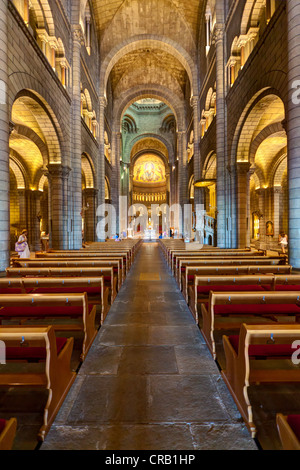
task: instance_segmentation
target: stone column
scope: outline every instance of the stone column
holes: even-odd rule
[[[0,0],[0,217],[1,221],[0,228],[0,272],[4,271],[9,266],[10,258],[10,218],[9,191],[10,187],[9,170],[9,117],[8,94],[8,70],[7,59],[8,43],[7,18],[8,0]]]
[[[229,190],[231,203],[230,206],[230,212],[228,215],[228,248],[237,248],[238,244],[237,225],[237,191],[236,187],[237,179],[237,171],[236,164],[232,164],[227,166],[229,178]]]
[[[225,123],[225,96],[224,73],[225,68],[224,59],[224,29],[223,24],[216,24],[214,32],[214,40],[216,47],[216,142],[217,164],[217,198],[217,210],[218,214],[217,219],[217,246],[221,248],[226,248],[226,163],[225,132],[226,128]]]
[[[266,196],[267,196],[265,188],[261,188],[257,190],[256,191],[256,192],[258,196],[259,210],[261,217],[260,216],[259,237],[259,248],[265,250],[267,249],[266,242]]]
[[[277,242],[281,228],[280,225],[280,204],[282,193],[282,188],[278,186],[273,188],[273,215],[274,231],[274,235],[273,239],[275,243]]]
[[[56,164],[49,164],[48,166],[49,192],[49,198],[50,230],[51,234],[50,239],[52,248],[61,250],[66,247],[68,232],[67,234],[66,220],[68,192],[66,195],[66,180],[70,170],[68,167],[64,167],[60,163]],[[81,185],[80,187],[80,194],[81,192]]]
[[[187,162],[187,137],[185,131],[178,131],[177,136],[178,162],[178,203],[181,209],[178,214],[178,223],[182,230],[180,231],[180,235],[184,237],[184,214],[185,206],[188,202],[188,195]],[[195,154],[194,157],[195,160]]]
[[[97,183],[98,193],[97,202],[97,206],[96,210],[105,204],[105,144],[104,140],[105,128],[105,110],[107,103],[107,99],[102,95],[99,99],[99,159],[97,163]],[[97,242],[105,241],[104,226],[102,230],[97,230]],[[98,212],[97,219],[97,223],[101,221],[102,217],[100,212]]]
[[[295,268],[300,269],[300,219],[299,215],[300,211],[300,98],[300,94],[299,90],[300,84],[300,43],[299,39],[300,21],[300,4],[298,0],[287,0],[286,4],[287,12],[287,30],[288,58],[287,62],[288,66],[288,97],[287,114],[286,118],[287,122],[288,160],[289,207],[289,263]]]
[[[113,208],[116,216],[116,220],[113,224],[113,231],[119,234],[120,226],[120,209],[119,205],[120,189],[120,163],[121,141],[121,132],[114,132],[112,136],[112,166],[113,168],[111,182],[111,199]]]
[[[32,247],[33,251],[40,251],[41,249],[41,236],[40,229],[41,207],[40,203],[42,194],[40,191],[37,190],[33,192],[32,197],[32,215],[33,219],[32,224]]]
[[[249,174],[250,164],[247,162],[237,162],[237,205],[238,227],[238,248],[244,248],[249,245],[249,201],[248,203],[249,195]]]
[[[70,235],[70,231],[69,208],[69,201],[70,197],[69,184],[69,177],[71,173],[71,168],[67,167],[62,167],[62,172],[63,194],[63,198],[64,202],[62,210],[63,210],[63,232],[64,236],[63,241],[63,249],[69,249],[70,245],[70,241],[69,239]]]
[[[82,163],[81,158],[82,154],[81,139],[81,57],[81,46],[83,42],[83,33],[80,25],[73,26],[73,65],[72,69],[73,75],[73,91],[72,102],[73,124],[73,131],[72,142],[73,146],[72,153],[72,183],[73,189],[72,193],[73,203],[73,225],[72,229],[73,233],[73,249],[78,249],[82,248],[82,220],[81,216],[82,202]]]
[[[193,159],[194,163],[194,180],[196,181],[201,178],[202,170],[202,165],[200,153],[200,133],[199,131],[200,119],[199,102],[198,97],[195,96],[191,98],[191,105],[193,109],[193,116],[194,124],[193,128],[194,132],[194,155]],[[204,204],[203,195],[203,191],[200,189],[195,187],[195,191],[194,198],[195,204]]]
[[[21,231],[26,228],[27,228],[27,210],[26,193],[26,189],[18,189],[19,209],[19,227],[20,231]]]

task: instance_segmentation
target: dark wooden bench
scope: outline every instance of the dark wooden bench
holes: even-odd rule
[[[218,252],[207,254],[203,253],[199,255],[189,255],[188,253],[180,254],[175,254],[173,260],[173,273],[176,279],[179,279],[178,273],[180,273],[180,263],[182,266],[182,260],[186,263],[190,262],[191,263],[198,261],[202,261],[219,260],[254,260],[255,262],[259,262],[259,259],[278,260],[278,262],[283,263],[283,259],[278,256],[273,257],[254,254],[250,252],[246,253],[225,253]]]
[[[300,450],[300,414],[294,415],[285,415],[281,413],[277,413],[276,418],[276,424],[283,450],[289,451]]]
[[[0,295],[6,294],[11,295],[23,293],[24,294],[30,294],[35,293],[39,294],[52,293],[61,293],[65,294],[72,293],[87,293],[88,301],[89,305],[100,305],[101,311],[101,325],[106,317],[109,310],[109,288],[104,285],[103,277],[93,277],[89,278],[81,277],[62,278],[40,277],[39,278],[35,277],[20,277],[18,278],[0,278]]]
[[[87,293],[81,294],[29,294],[7,295],[0,295],[0,321],[5,323],[13,321],[18,321],[24,326],[26,326],[26,322],[34,320],[37,324],[46,321],[48,325],[52,325],[56,331],[65,332],[82,332],[83,336],[80,360],[84,361],[91,346],[97,334],[97,329],[95,326],[96,306],[88,304]]]
[[[282,264],[286,264],[285,260],[286,259],[278,256],[263,256],[260,252],[259,254],[253,253],[229,253],[217,252],[207,253],[203,252],[202,254],[190,254],[187,252],[180,252],[172,255],[171,263],[170,264],[171,270],[175,277],[177,276],[177,271],[180,258],[192,261],[195,260],[203,260],[208,262],[211,260],[232,260],[236,259],[243,260],[241,259],[250,260],[254,259],[258,261],[260,259],[265,259],[277,261]]]
[[[41,268],[37,267],[30,267],[28,268],[7,268],[6,272],[7,278],[14,277],[58,277],[62,278],[81,277],[85,277],[89,278],[96,277],[103,277],[104,281],[104,285],[110,289],[109,298],[110,304],[112,304],[117,294],[117,276],[114,274],[113,267],[87,267],[77,268],[78,267],[71,268],[57,267],[49,268],[45,267]]]
[[[20,259],[16,261],[13,261],[13,267],[26,268],[40,268],[44,267],[49,268],[57,268],[61,267],[70,268],[81,268],[98,267],[102,268],[109,267],[113,267],[114,275],[117,279],[117,291],[121,288],[122,283],[124,274],[121,262],[122,262],[121,257],[119,260],[115,259],[104,260],[100,259],[70,259],[66,258],[52,259],[41,259],[24,261]]]
[[[17,422],[16,418],[11,418],[7,420],[5,419],[0,419],[0,451],[7,451],[12,449],[16,433],[17,427]]]
[[[6,359],[7,365],[0,368],[0,388],[23,387],[37,389],[45,389],[48,393],[48,398],[43,413],[43,423],[38,433],[38,439],[43,442],[60,408],[74,381],[76,376],[75,372],[71,371],[70,364],[74,340],[73,338],[56,338],[55,331],[52,326],[44,327],[8,327],[0,326],[0,340],[4,342],[6,346]],[[32,367],[28,367],[28,372],[24,366],[24,362],[31,362],[33,361],[44,365],[43,370],[33,372]],[[14,362],[14,369],[10,371],[8,366],[11,360]],[[16,364],[21,362],[21,370],[16,370]]]
[[[188,304],[189,304],[189,295],[194,299],[195,280],[198,275],[216,276],[239,275],[268,275],[272,274],[281,275],[289,275],[292,270],[292,266],[288,265],[274,265],[273,263],[261,265],[253,264],[242,264],[242,265],[229,262],[227,265],[215,266],[205,266],[201,265],[193,266],[185,266],[182,276],[182,290]]]
[[[300,292],[291,292],[257,291],[253,292],[249,291],[239,292],[235,292],[233,290],[226,292],[210,292],[208,303],[201,303],[201,310],[202,321],[201,332],[214,359],[217,359],[216,354],[215,331],[238,330],[242,323],[269,323],[276,324],[279,320],[283,322],[290,321],[297,322],[300,315]]]
[[[80,251],[68,251],[46,252],[48,253],[40,252],[35,252],[35,259],[76,259],[80,260],[81,259],[85,260],[92,259],[98,259],[100,260],[122,258],[123,269],[126,275],[130,268],[130,258],[127,253],[115,252],[109,252],[97,253],[91,252],[84,250]],[[30,259],[24,259],[24,261],[30,261]]]
[[[300,383],[300,369],[295,367],[292,361],[292,357],[295,350],[293,346],[294,341],[299,341],[300,337],[300,325],[292,324],[268,325],[252,325],[242,324],[238,335],[230,336],[223,335],[223,341],[226,360],[226,369],[220,372],[243,418],[252,437],[255,438],[257,430],[256,426],[254,422],[252,405],[249,398],[248,389],[250,385]],[[274,364],[274,360],[278,360],[278,368]]]
[[[107,257],[122,256],[126,265],[126,271],[128,271],[132,265],[134,256],[132,249],[125,248],[121,248],[119,244],[117,244],[110,247],[106,247],[98,250],[94,249],[93,250],[89,247],[79,250],[49,250],[46,254],[42,252],[36,252],[36,258],[48,256],[55,257],[66,256],[85,257],[91,257],[95,258],[100,257]]]
[[[217,292],[240,292],[238,291],[264,292],[267,290],[274,291],[275,281],[275,275],[237,275],[232,276],[228,275],[222,276],[195,276],[195,284],[193,289],[190,285],[189,292],[189,307],[197,323],[199,319],[199,314],[201,314],[201,304],[205,303],[207,304],[209,299],[210,291]]]

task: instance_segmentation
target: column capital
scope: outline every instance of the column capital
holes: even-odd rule
[[[83,191],[87,196],[95,196],[97,195],[99,190],[95,188],[84,188]]]
[[[284,130],[287,132],[287,119],[285,119],[281,121],[281,124]]]
[[[281,186],[274,186],[273,189],[273,193],[275,194],[279,194],[279,195],[283,193],[283,190]]]
[[[84,37],[82,27],[79,25],[73,25],[72,30],[73,41],[78,43],[80,46],[83,45],[84,45]]]
[[[248,161],[245,161],[241,162],[236,162],[236,169],[238,174],[245,174],[249,172],[251,165]]]
[[[49,170],[45,172],[46,175],[52,177],[59,177],[65,179],[67,179],[68,178],[71,171],[72,171],[70,167],[64,166],[60,163],[49,163],[47,166],[47,170]]]
[[[32,193],[35,199],[39,200],[41,197],[43,193],[43,192],[37,189],[36,189],[32,191]]]
[[[9,135],[11,135],[15,129],[15,123],[14,123],[11,121],[9,121]]]
[[[104,96],[100,96],[99,99],[100,108],[106,108],[107,104],[107,98]]]
[[[190,105],[194,108],[198,107],[199,100],[197,96],[192,96],[190,99]]]
[[[216,23],[213,30],[212,35],[212,44],[217,44],[224,39],[224,25],[220,23]]]

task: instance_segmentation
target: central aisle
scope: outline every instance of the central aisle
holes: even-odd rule
[[[164,260],[157,243],[144,243],[98,335],[58,416],[41,448],[43,450],[218,450],[258,449],[241,421],[240,416],[186,304],[182,295]]]

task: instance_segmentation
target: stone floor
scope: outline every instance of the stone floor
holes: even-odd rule
[[[168,269],[157,243],[144,243],[127,278],[102,327],[85,362],[80,369],[77,378],[54,423],[40,450],[218,450],[257,450],[256,443],[252,440],[222,379],[218,367],[211,357],[198,328],[195,324],[182,295]]]

